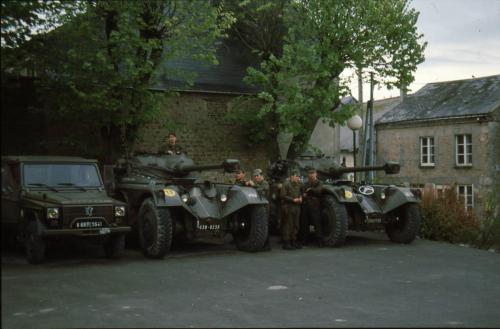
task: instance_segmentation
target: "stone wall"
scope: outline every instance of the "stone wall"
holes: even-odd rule
[[[183,147],[194,161],[199,164],[210,163],[220,163],[227,158],[239,159],[242,167],[247,170],[247,178],[250,178],[251,172],[254,168],[261,168],[266,171],[272,156],[272,147],[268,144],[249,148],[245,133],[241,126],[229,122],[224,118],[231,109],[231,102],[236,96],[232,95],[186,92],[182,92],[180,95],[166,98],[160,115],[156,121],[141,128],[139,132],[139,141],[134,147],[135,151],[156,152],[162,143],[167,143],[169,130],[175,130],[177,137],[177,143]],[[223,174],[219,171],[213,171],[202,174],[203,178],[227,182],[232,179],[233,175]]]
[[[476,208],[482,208],[486,197],[494,188],[498,188],[497,175],[495,167],[499,165],[499,152],[494,146],[499,144],[498,122],[474,119],[460,121],[444,120],[435,122],[415,123],[408,125],[377,126],[377,163],[381,164],[387,161],[399,161],[402,170],[396,175],[385,175],[381,172],[377,173],[377,178],[385,183],[420,185],[431,183],[437,185],[446,185],[450,186],[454,184],[467,185],[474,184],[474,204]],[[455,137],[459,134],[472,134],[472,167],[461,168],[455,165]],[[420,166],[420,137],[433,136],[435,149],[435,167],[428,168]]]

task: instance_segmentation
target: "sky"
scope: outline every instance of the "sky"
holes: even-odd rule
[[[416,92],[427,83],[445,81],[465,79],[500,74],[500,0],[413,0],[411,6],[420,12],[417,27],[418,32],[424,34],[423,40],[429,42],[425,51],[425,61],[419,65],[415,74],[415,82],[409,86],[411,94]],[[396,89],[390,90],[376,87],[374,91],[374,99],[381,99],[399,96],[400,92]],[[350,85],[352,95],[358,99],[358,88],[357,79],[353,79]],[[367,100],[369,96],[369,83],[363,83],[363,101]]]

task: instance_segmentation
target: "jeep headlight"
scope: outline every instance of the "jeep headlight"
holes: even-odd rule
[[[125,206],[115,206],[115,217],[121,217],[125,216],[125,211],[126,213]]]
[[[59,208],[47,208],[47,218],[50,219],[58,219],[59,217]]]

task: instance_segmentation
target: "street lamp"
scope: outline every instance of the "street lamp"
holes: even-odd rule
[[[353,134],[353,166],[356,167],[356,130],[359,130],[362,126],[362,118],[358,115],[356,114],[347,121],[347,124],[348,128],[352,130]],[[356,182],[356,172],[354,172],[354,182]]]

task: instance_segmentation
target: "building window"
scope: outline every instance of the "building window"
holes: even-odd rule
[[[470,134],[466,134],[464,135],[456,135],[456,166],[472,166],[472,139]]]
[[[423,166],[431,167],[435,166],[434,147],[434,138],[432,137],[420,137],[420,165]]]
[[[457,188],[457,194],[459,198],[463,200],[465,209],[467,210],[471,210],[474,206],[474,202],[473,185],[458,185]]]
[[[444,198],[446,190],[450,188],[449,187],[448,185],[435,185],[435,194],[436,198]]]

